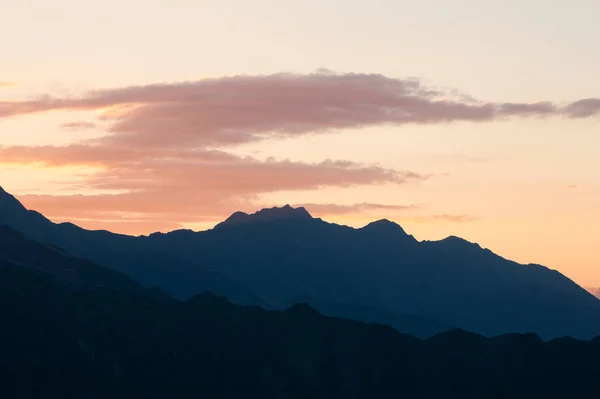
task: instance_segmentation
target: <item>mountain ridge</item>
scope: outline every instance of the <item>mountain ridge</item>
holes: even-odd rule
[[[146,286],[159,286],[178,299],[186,299],[202,291],[212,291],[240,304],[283,310],[300,300],[311,304],[328,316],[340,316],[389,324],[401,331],[424,337],[452,328],[457,327],[491,336],[506,333],[536,332],[546,339],[567,335],[584,338],[600,335],[600,302],[565,276],[544,266],[522,265],[508,260],[474,243],[452,236],[439,241],[418,241],[392,221],[378,220],[358,229],[326,222],[289,206],[260,211],[252,215],[234,216],[246,220],[201,232],[179,231],[137,237],[118,235],[103,231],[90,231],[62,224],[54,224],[44,217],[14,205],[9,215],[0,199],[0,224],[5,223],[33,238],[63,248],[74,256],[86,258],[125,273]]]
[[[303,207],[294,208],[287,204],[281,207],[263,208],[254,213],[250,214],[239,211],[235,212],[224,221],[216,225],[214,228],[220,228],[227,226],[243,223],[248,223],[265,222],[283,220],[308,220],[313,218],[307,210]]]
[[[0,303],[4,309],[0,316],[0,396],[26,398],[50,397],[107,399],[135,397],[154,398],[307,398],[437,397],[452,398],[478,397],[495,398],[568,397],[595,398],[600,387],[597,376],[600,371],[600,337],[587,341],[560,338],[545,342],[536,334],[512,334],[489,338],[460,329],[452,329],[423,340],[399,332],[388,326],[325,316],[307,303],[298,303],[282,311],[239,306],[218,295],[207,293],[195,295],[186,301],[160,300],[146,290],[135,292],[90,286],[81,289],[34,271],[38,266],[27,263],[33,250],[48,254],[52,249],[8,230],[0,230],[0,234],[9,234],[28,245],[14,248],[7,245],[0,247]],[[21,260],[18,265],[5,261],[8,251]],[[81,262],[69,257],[66,262]]]

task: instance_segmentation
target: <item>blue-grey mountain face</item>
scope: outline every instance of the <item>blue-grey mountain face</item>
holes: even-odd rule
[[[307,303],[297,304],[283,311],[267,311],[258,307],[242,307],[209,293],[203,293],[183,302],[141,286],[119,272],[68,256],[61,249],[32,240],[3,225],[0,234],[0,398],[79,398],[155,398],[271,398],[275,399],[386,398],[596,398],[600,388],[600,337],[588,342],[565,338],[544,342],[534,334],[513,334],[490,338],[460,330],[452,330],[422,341],[386,326],[323,316]]]
[[[48,244],[32,240],[26,237],[21,233],[5,225],[0,225],[0,264],[10,264],[24,269],[33,274],[37,274],[57,283],[78,291],[97,289],[107,289],[132,293],[148,293],[148,289],[135,282],[130,278],[123,274],[106,267],[99,266],[89,261],[71,258],[63,249]]]
[[[0,197],[0,224],[6,224],[33,238],[62,248],[74,256],[83,257],[124,272],[144,285],[157,286],[176,297],[184,299],[204,291],[212,291],[237,303],[258,305],[274,309],[282,309],[300,301],[307,302],[325,314],[390,324],[401,331],[424,337],[455,326],[487,335],[517,332],[535,332],[546,338],[565,336],[592,338],[600,333],[600,301],[559,273],[538,265],[521,265],[505,259],[477,245],[455,237],[433,242],[416,240],[395,223],[385,220],[374,222],[360,229],[332,224],[313,218],[303,209],[289,207],[266,209],[251,215],[239,212],[211,230],[203,232],[177,231],[166,234],[157,233],[147,237],[130,237],[105,232],[87,231],[70,224],[53,224],[38,213],[27,211],[11,195],[1,192]]]

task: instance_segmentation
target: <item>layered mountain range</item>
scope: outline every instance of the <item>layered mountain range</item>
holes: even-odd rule
[[[458,328],[489,336],[507,333],[535,333],[545,339],[567,336],[589,340],[600,334],[600,300],[558,272],[539,265],[523,265],[505,259],[478,245],[456,237],[449,237],[440,241],[417,241],[397,224],[387,220],[379,220],[359,229],[333,224],[311,216],[305,209],[287,206],[262,210],[254,214],[237,212],[211,230],[198,232],[184,230],[133,237],[102,231],[88,231],[69,223],[55,224],[37,212],[26,209],[12,196],[0,189],[0,222],[29,237],[78,258],[87,259],[104,267],[124,273],[141,285],[154,288],[181,300],[187,300],[197,294],[209,291],[242,305],[253,305],[274,310],[283,310],[299,302],[308,303],[322,314],[391,325],[398,330],[419,337],[428,337],[440,332]]]
[[[308,304],[300,303],[281,311],[269,311],[256,307],[241,307],[211,293],[198,294],[185,301],[178,301],[157,290],[143,287],[121,273],[68,255],[60,248],[33,240],[4,225],[0,233],[0,397],[24,399],[46,397],[70,399],[181,398],[271,398],[275,399],[356,398],[567,398],[596,398],[600,389],[600,337],[590,341],[561,338],[545,342],[534,334],[511,334],[490,338],[456,329],[422,340],[403,334],[387,326],[324,316]]]

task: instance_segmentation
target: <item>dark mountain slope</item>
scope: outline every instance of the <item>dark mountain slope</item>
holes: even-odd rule
[[[591,287],[587,287],[588,292],[589,292],[596,297],[600,299],[600,288]]]
[[[142,284],[148,286],[158,286],[178,299],[186,299],[197,293],[209,290],[228,297],[236,302],[263,306],[267,305],[260,297],[252,293],[241,283],[231,279],[219,272],[206,269],[196,263],[181,259],[176,252],[146,244],[143,238],[117,234],[106,231],[88,231],[70,223],[55,224],[37,212],[25,209],[19,201],[0,187],[0,225],[7,225],[33,239],[41,242],[48,243],[65,250],[75,257],[86,258],[100,264],[123,272]]]
[[[147,294],[151,292],[125,275],[108,268],[97,265],[89,261],[72,258],[62,249],[27,238],[22,234],[5,225],[0,225],[0,262],[24,268],[30,272],[44,276],[60,284],[76,290],[85,290],[103,288],[114,291],[121,291],[130,293]],[[154,291],[154,295],[159,295],[159,291]],[[165,294],[161,295],[166,298]]]
[[[239,398],[450,398],[596,398],[600,386],[599,339],[591,342],[563,339],[545,343],[535,335],[514,335],[491,338],[455,330],[422,341],[399,333],[388,327],[322,316],[307,304],[298,304],[282,312],[233,305],[225,299],[209,294],[196,295],[187,302],[161,301],[150,295],[100,288],[77,290],[33,271],[37,268],[12,264],[3,257],[0,261],[0,375],[0,397],[23,399],[45,397],[76,398]]]
[[[221,228],[226,226],[237,225],[259,221],[266,222],[264,221],[287,220],[308,220],[312,218],[305,208],[294,208],[288,205],[278,208],[276,207],[268,209],[263,209],[251,215],[238,211],[233,214],[223,222],[215,226],[215,229]]]
[[[281,219],[225,226],[208,232],[155,235],[148,239],[153,245],[174,248],[182,258],[216,268],[231,277],[243,282],[267,301],[285,307],[299,300],[307,301],[328,314],[388,323],[379,314],[418,315],[446,326],[455,326],[489,335],[513,332],[536,332],[546,338],[568,335],[588,339],[600,333],[600,301],[559,273],[538,265],[521,265],[507,260],[464,240],[453,237],[437,242],[419,242],[407,234],[397,224],[387,221],[375,222],[361,229],[356,229],[330,224],[318,219],[287,220]],[[361,308],[377,309],[376,318],[367,319],[358,312]],[[342,313],[329,304],[344,304],[353,308],[353,312]]]
[[[208,241],[198,242],[197,233],[187,230],[176,231],[168,234],[155,233],[148,237],[137,237],[125,236],[102,231],[89,231],[68,223],[54,224],[39,213],[27,210],[11,195],[2,190],[0,194],[0,224],[5,224],[28,235],[34,239],[66,249],[74,256],[90,259],[100,264],[123,272],[146,286],[158,286],[176,298],[186,299],[197,293],[208,291],[224,296],[236,303],[262,306],[273,309],[282,309],[308,296],[303,293],[293,293],[293,297],[279,298],[251,290],[241,276],[232,277],[220,270],[219,255],[224,250],[231,253],[236,251],[232,248],[212,247]],[[416,315],[407,315],[355,302],[341,303],[327,299],[317,300],[312,298],[311,303],[318,304],[322,309],[330,314],[390,324],[401,330],[417,336],[429,336],[437,332],[447,330],[450,326]],[[290,211],[285,217],[280,218],[279,208],[256,213],[265,221],[314,221],[307,212]],[[181,254],[195,248],[203,252],[214,262],[188,256],[184,258]],[[347,227],[337,226],[342,231],[348,231]],[[253,220],[251,215],[247,215],[251,226]],[[265,276],[265,281],[273,281],[271,277]],[[229,236],[227,229],[223,229],[224,235]]]
[[[159,285],[173,296],[184,299],[203,291],[212,291],[237,303],[259,305],[274,309],[285,309],[300,300],[310,303],[326,314],[391,324],[399,330],[424,337],[456,326],[490,336],[513,332],[536,332],[546,339],[563,336],[589,339],[600,334],[600,301],[559,273],[537,265],[522,265],[506,260],[479,246],[455,237],[435,242],[419,242],[393,222],[382,220],[358,229],[332,224],[313,218],[304,210],[288,207],[267,209],[251,215],[237,213],[211,231],[196,232],[184,230],[141,237],[113,235],[107,232],[90,232],[71,225],[55,225],[37,213],[25,210],[12,196],[0,193],[0,221],[37,239],[63,248],[73,255],[86,258],[121,271],[147,286]]]

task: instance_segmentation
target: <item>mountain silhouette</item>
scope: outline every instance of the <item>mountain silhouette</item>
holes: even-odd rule
[[[62,249],[26,238],[24,235],[5,225],[0,225],[0,263],[9,264],[27,269],[29,272],[41,275],[57,283],[75,290],[105,289],[133,293],[142,293],[147,294],[152,292],[125,275],[108,268],[99,266],[87,260],[76,259],[71,257]],[[167,294],[160,294],[160,291],[153,291],[156,298],[167,298]]]
[[[221,228],[226,226],[237,225],[248,223],[263,222],[283,220],[305,220],[313,218],[304,207],[294,208],[289,205],[284,205],[286,206],[262,209],[253,214],[249,214],[239,211],[234,213],[223,222],[215,226],[215,228]]]
[[[87,231],[71,224],[54,224],[37,212],[28,211],[12,196],[4,192],[0,197],[0,224],[5,224],[35,239],[62,248],[70,254],[121,271],[146,286],[158,286],[176,298],[187,299],[198,293],[209,291],[228,298],[234,303],[283,310],[299,302],[308,303],[323,314],[391,325],[400,331],[424,338],[455,327],[489,336],[507,333],[537,333],[544,339],[566,336],[588,340],[600,334],[600,301],[560,273],[539,265],[522,265],[503,258],[480,246],[457,237],[451,237],[438,241],[418,241],[394,222],[381,220],[358,229],[329,223],[312,217],[302,208],[283,207],[263,210],[251,215],[238,212],[211,230],[199,232],[185,230],[134,237],[114,234],[104,231]]]
[[[600,387],[599,375],[600,337],[590,341],[559,338],[546,343],[535,334],[510,334],[492,338],[456,329],[422,340],[398,332],[391,327],[325,316],[308,304],[300,303],[280,312],[235,305],[224,298],[210,293],[197,294],[184,302],[157,296],[155,291],[141,287],[122,274],[66,255],[62,250],[33,241],[7,228],[1,228],[0,242],[10,242],[0,248],[0,397],[29,399],[42,397],[115,399],[126,398],[293,398],[483,398],[596,398]]]

